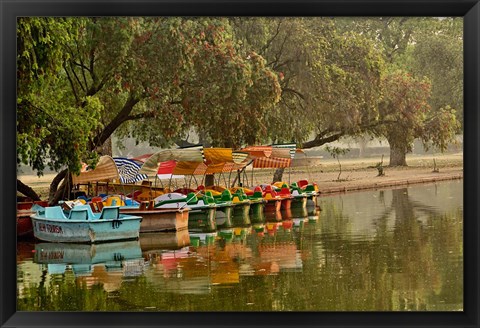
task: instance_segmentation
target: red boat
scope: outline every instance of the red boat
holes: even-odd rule
[[[37,201],[33,202],[17,202],[17,216],[16,220],[17,224],[17,237],[26,237],[33,236],[33,227],[32,222],[30,216],[36,212],[32,210],[33,205],[36,204],[40,206],[44,207],[48,206],[48,202],[44,201]]]

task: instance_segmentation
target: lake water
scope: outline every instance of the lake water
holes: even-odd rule
[[[139,241],[96,245],[68,245],[22,241],[17,244],[17,310],[22,311],[459,311],[463,310],[463,180],[387,190],[368,191],[318,198],[321,211],[283,213],[283,217],[271,218],[265,224],[222,230],[212,234],[190,233],[186,231],[174,233],[142,234]]]

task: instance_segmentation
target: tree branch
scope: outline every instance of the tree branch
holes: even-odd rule
[[[54,198],[57,191],[57,188],[60,182],[64,179],[67,174],[68,170],[66,169],[64,169],[55,176],[50,185],[49,194],[49,202],[53,201]]]
[[[114,118],[94,139],[90,149],[94,150],[97,146],[101,146],[113,133],[121,124],[127,120],[129,115],[133,109],[133,108],[141,99],[134,96],[134,95],[130,94],[129,98],[128,98],[123,107],[120,111]]]
[[[17,191],[30,198],[34,201],[38,201],[41,200],[38,194],[30,187],[26,185],[21,181],[18,178],[17,181]]]

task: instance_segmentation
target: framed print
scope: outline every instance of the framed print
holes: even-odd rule
[[[479,73],[480,6],[476,0],[359,1],[329,0],[293,1],[168,0],[150,1],[1,1],[1,116],[0,207],[3,213],[0,280],[1,300],[0,321],[1,327],[72,326],[289,326],[342,327],[346,326],[479,327],[478,261]]]

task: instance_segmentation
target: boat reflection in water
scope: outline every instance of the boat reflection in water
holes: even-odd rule
[[[158,250],[172,250],[181,248],[190,245],[190,235],[188,230],[180,230],[175,232],[169,232],[147,233],[140,234],[139,240],[141,249],[143,253]]]
[[[140,245],[138,241],[127,241],[121,242],[94,244],[41,243],[34,245],[34,263],[47,265],[47,272],[51,275],[61,275],[72,271],[78,282],[84,282],[89,287],[98,283],[102,283],[106,291],[110,291],[118,289],[125,277],[139,276],[143,274],[144,270],[144,262],[141,251]]]

